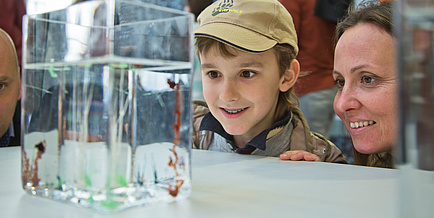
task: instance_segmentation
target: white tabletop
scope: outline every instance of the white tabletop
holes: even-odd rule
[[[101,214],[93,210],[42,198],[28,195],[21,189],[20,154],[20,147],[0,148],[0,217],[66,217],[70,218],[75,217],[85,218],[92,217],[207,217],[303,217],[397,217],[398,178],[399,170],[384,169],[338,164],[315,162],[303,162],[283,161],[278,158],[194,150],[192,156],[192,194],[188,199],[172,203],[165,203],[128,209],[114,214],[107,215]]]

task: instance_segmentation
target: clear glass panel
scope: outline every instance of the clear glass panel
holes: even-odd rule
[[[191,143],[191,73],[193,65],[192,28],[193,15],[184,12],[145,3],[124,1],[90,1],[71,6],[63,10],[42,14],[26,16],[24,24],[24,52],[23,97],[22,101],[23,117],[22,176],[23,188],[30,194],[94,208],[100,211],[113,211],[156,202],[168,202],[188,197],[191,190],[191,170],[190,165]]]
[[[399,208],[401,217],[428,217],[432,216],[434,209],[434,132],[434,0],[400,0],[396,5],[399,12],[396,16],[396,24],[399,41],[400,61],[400,77],[401,85],[400,89],[401,109],[401,132],[399,141],[398,152],[400,158],[400,162],[398,166],[402,173],[401,174],[399,190],[400,195],[400,204]]]

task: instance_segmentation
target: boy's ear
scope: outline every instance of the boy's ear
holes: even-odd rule
[[[290,88],[294,86],[295,82],[296,82],[299,75],[300,70],[300,66],[298,61],[295,59],[293,59],[290,66],[281,77],[281,82],[279,88],[279,89],[281,92],[285,92],[289,90]]]

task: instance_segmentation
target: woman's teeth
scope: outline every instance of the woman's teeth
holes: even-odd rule
[[[350,122],[350,127],[354,129],[356,129],[362,127],[368,126],[376,123],[373,121],[361,121],[359,122]]]
[[[245,109],[237,109],[235,110],[223,109],[230,114],[234,114],[242,111]]]

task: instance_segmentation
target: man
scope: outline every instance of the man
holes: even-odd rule
[[[17,52],[18,60],[21,67],[22,35],[22,19],[26,12],[26,7],[25,0],[0,0],[0,5],[2,6],[0,9],[0,28],[7,32],[14,42],[15,47]],[[10,138],[9,145],[20,145],[20,125],[21,105],[20,100],[16,105],[15,113],[13,120],[13,131],[16,137]]]
[[[15,47],[14,43],[9,35],[2,29],[0,29],[0,98],[0,147],[8,146],[10,138],[14,136],[13,128],[12,127],[11,122],[14,115],[17,102],[21,97],[21,88],[19,64]]]

